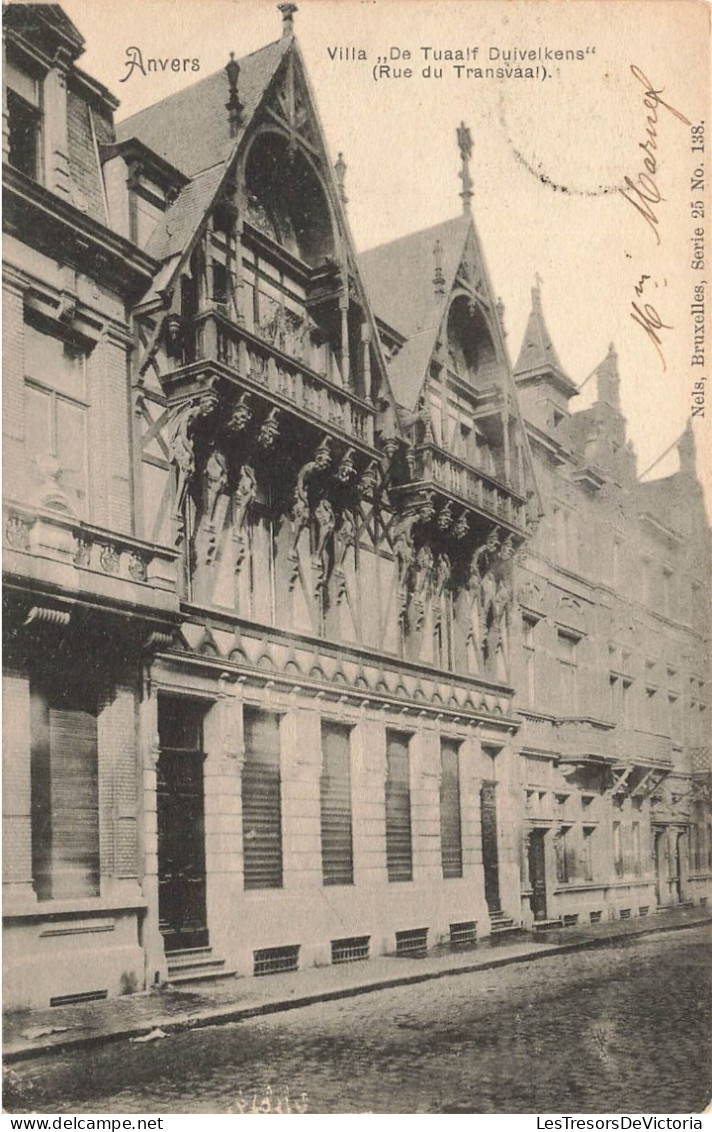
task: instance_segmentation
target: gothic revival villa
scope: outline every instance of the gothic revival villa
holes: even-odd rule
[[[84,39],[59,6],[12,4],[4,9],[5,81],[3,111],[4,251],[4,920],[7,1006],[80,1002],[195,978],[250,975],[470,944],[493,933],[653,914],[662,905],[707,901],[712,885],[708,738],[710,541],[690,431],[680,440],[678,473],[640,483],[621,411],[615,350],[598,366],[596,403],[576,412],[577,386],[562,369],[545,324],[538,286],[517,364],[511,367],[471,208],[470,133],[460,126],[462,215],[358,256],[344,215],[343,160],[330,164],[293,27],[295,5],[282,3],[282,38],[115,126],[116,98],[78,67]]]

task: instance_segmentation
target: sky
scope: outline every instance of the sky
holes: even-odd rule
[[[706,366],[692,365],[694,322],[690,308],[702,289],[709,309],[712,247],[707,234],[709,194],[691,186],[694,181],[708,183],[709,155],[692,149],[712,124],[709,119],[709,5],[695,0],[302,0],[294,21],[332,159],[344,151],[349,220],[358,251],[454,216],[461,210],[457,126],[464,120],[472,134],[473,211],[495,292],[505,303],[504,323],[511,360],[516,361],[529,310],[531,283],[540,275],[544,314],[564,370],[580,385],[615,343],[619,358],[622,404],[643,473],[681,434],[692,409],[694,385],[708,374],[712,345],[707,348]],[[63,7],[88,42],[79,64],[120,98],[119,119],[226,65],[230,51],[243,56],[281,35],[281,15],[269,0],[63,0]],[[139,47],[144,59],[197,59],[199,71],[134,72],[124,81],[128,47]],[[700,476],[709,478],[711,399],[694,422]],[[593,397],[595,382],[589,381],[570,407],[584,408]],[[692,268],[695,238],[705,241],[705,268]],[[654,468],[655,477],[677,470],[674,450]],[[488,67],[510,69],[503,77],[475,74]],[[531,68],[535,77],[516,77],[516,68]],[[379,58],[391,72],[378,70]]]

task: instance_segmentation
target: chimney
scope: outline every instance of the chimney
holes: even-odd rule
[[[278,9],[282,14],[282,33],[283,37],[291,37],[294,33],[294,15],[298,10],[297,4],[285,2],[277,5]]]
[[[243,106],[238,95],[238,82],[240,70],[239,64],[235,57],[234,52],[231,52],[229,61],[225,69],[227,75],[229,87],[229,96],[226,106],[229,115],[230,137],[234,138],[237,134],[242,118]]]

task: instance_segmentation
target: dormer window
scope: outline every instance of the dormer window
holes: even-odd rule
[[[42,121],[41,98],[41,84],[40,80],[16,62],[8,60],[6,68],[7,98],[9,125],[8,143],[9,147],[8,161],[11,166],[34,180],[41,180],[41,133]]]

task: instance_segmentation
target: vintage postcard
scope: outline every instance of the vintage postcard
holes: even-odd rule
[[[4,1110],[11,1113],[136,1114],[120,1127],[163,1128],[170,1114],[537,1114],[558,1130],[566,1113],[611,1114],[607,1128],[699,1129],[710,1097],[709,978],[712,872],[710,608],[712,486],[710,428],[710,5],[682,0],[300,0],[299,4],[208,0],[68,0],[3,5]]]

